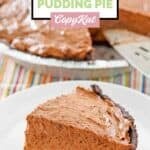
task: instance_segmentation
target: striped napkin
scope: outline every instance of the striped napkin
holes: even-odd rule
[[[0,56],[0,99],[16,92],[35,85],[41,84],[48,83],[52,81],[52,77],[51,74],[43,74],[35,73],[34,71],[30,70],[27,69],[20,65],[15,63],[13,60],[8,58],[4,56]]]
[[[2,55],[0,55],[0,99],[1,99],[14,93],[22,90],[36,85],[50,83],[50,82],[62,80],[62,77],[55,77],[51,74],[42,74],[35,72],[32,70],[25,68],[22,66],[16,63],[14,60]],[[93,80],[101,81],[110,82],[122,85],[129,87],[132,87],[143,92],[150,94],[150,81],[148,81],[145,77],[138,73],[138,71],[134,70],[131,72],[125,72],[121,74],[115,74],[114,76],[113,72],[107,76],[100,77]],[[63,80],[69,80],[69,77],[64,77]]]

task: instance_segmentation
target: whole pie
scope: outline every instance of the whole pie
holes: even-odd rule
[[[120,7],[119,11],[120,13],[119,20],[101,21],[101,28],[89,30],[90,29],[67,29],[65,30],[51,29],[49,21],[45,21],[39,20],[40,21],[31,20],[31,13],[30,8],[31,4],[31,0],[0,0],[0,40],[6,42],[13,48],[22,51],[41,56],[42,57],[51,57],[63,59],[84,60],[91,58],[92,52],[95,50],[92,46],[92,41],[98,41],[105,40],[103,33],[106,29],[113,28],[126,28],[146,35],[150,35],[150,14],[144,6],[141,9],[141,4],[136,0],[132,1],[120,0]],[[144,3],[148,5],[148,3]]]
[[[77,87],[75,92],[67,95],[63,95],[54,99],[49,100],[45,103],[36,108],[32,113],[27,116],[27,128],[25,134],[26,135],[25,142],[25,146],[24,150],[136,150],[137,144],[137,133],[133,118],[129,114],[125,109],[117,104],[113,101],[107,96],[102,94],[102,92],[97,85],[92,85],[92,89],[86,89],[81,87]]]
[[[7,2],[3,4],[0,8],[0,39],[10,44],[12,48],[16,48],[16,49],[33,54],[45,57],[52,57],[64,59],[68,59],[83,60],[88,58],[93,50],[94,50],[92,46],[92,41],[88,29],[65,29],[63,30],[51,29],[49,21],[35,21],[31,20],[30,7],[30,0],[25,0],[27,1],[21,0],[8,0]]]
[[[94,50],[92,46],[92,41],[97,42],[105,40],[103,33],[106,30],[112,28],[124,28],[146,35],[150,35],[150,15],[149,11],[150,9],[149,4],[150,0],[148,0],[144,3],[140,3],[139,0],[130,1],[122,0],[119,1],[119,20],[112,20],[108,21],[108,20],[101,21],[101,28],[91,29],[67,29],[65,30],[51,29],[49,21],[43,21],[41,20],[37,21],[31,20],[31,10],[30,12],[31,0],[0,0],[0,40],[8,43],[11,47],[16,49],[22,51],[41,56],[42,57],[51,57],[63,59],[83,60],[90,59]]]

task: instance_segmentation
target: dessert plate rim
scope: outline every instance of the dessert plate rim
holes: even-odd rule
[[[0,52],[3,54],[23,62],[30,63],[36,65],[40,65],[52,67],[59,67],[67,69],[87,69],[92,70],[97,69],[110,68],[114,68],[127,67],[129,66],[127,62],[126,61],[122,59],[116,60],[97,60],[93,61],[95,63],[92,63],[92,61],[81,61],[65,60],[58,59],[52,58],[46,58],[35,55],[21,51],[20,51],[16,49],[11,48],[6,44],[4,42],[0,42]]]

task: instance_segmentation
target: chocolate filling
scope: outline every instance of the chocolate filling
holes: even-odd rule
[[[128,132],[130,137],[130,144],[133,144],[136,148],[137,146],[138,140],[138,136],[135,124],[134,125],[134,120],[133,118],[123,107],[116,103],[108,97],[109,96],[104,95],[102,91],[98,85],[91,85],[91,87],[93,91],[94,92],[101,97],[102,100],[108,99],[107,100],[113,101],[113,103],[114,103],[116,107],[120,108],[121,111],[124,117],[125,118],[126,118],[132,122],[132,126],[130,128]]]

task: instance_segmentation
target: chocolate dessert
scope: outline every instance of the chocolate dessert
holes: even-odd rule
[[[78,150],[116,150],[135,150],[137,146],[137,134],[136,129],[134,124],[134,120],[124,109],[114,102],[107,96],[103,95],[101,91],[97,85],[93,85],[92,90],[88,89],[88,90],[81,87],[77,87],[75,92],[67,95],[64,95],[48,101],[37,108],[27,117],[27,128],[25,133],[26,137],[25,146],[24,150]]]
[[[112,20],[110,21],[106,20],[101,22],[101,28],[97,29],[87,30],[89,29],[82,29],[78,30],[78,29],[59,30],[50,28],[50,22],[45,20],[44,21],[40,20],[39,21],[31,20],[31,9],[30,11],[31,1],[29,0],[0,0],[0,40],[6,42],[13,48],[22,51],[41,56],[42,57],[51,57],[63,59],[84,60],[90,57],[94,49],[93,49],[92,45],[92,41],[104,41],[105,39],[103,33],[106,29],[115,28],[126,28],[133,31],[143,34],[148,35],[150,34],[150,16],[149,9],[141,5],[137,0],[133,1],[119,0],[120,7],[119,12],[119,20]],[[146,3],[145,1],[145,5],[149,5]]]
[[[10,44],[12,48],[14,48],[21,51],[27,52],[44,57],[51,57],[63,59],[67,59],[82,60],[87,59],[93,50],[94,50],[92,46],[92,41],[88,29],[68,29],[64,30],[54,29],[50,28],[50,24],[49,21],[41,21],[43,20],[37,21],[31,20],[30,8],[30,4],[31,5],[29,0],[25,1],[21,0],[13,0],[15,1],[8,0],[8,2],[4,3],[0,8],[0,39]],[[7,12],[5,11],[8,10]]]

